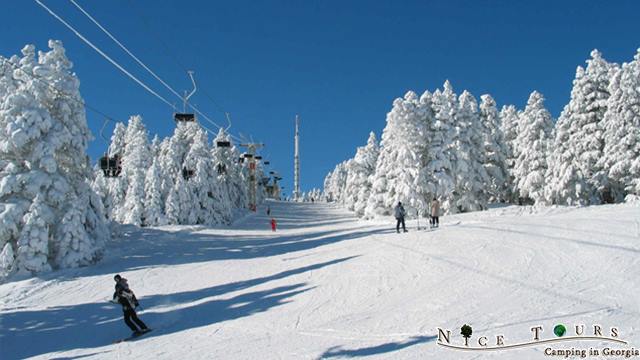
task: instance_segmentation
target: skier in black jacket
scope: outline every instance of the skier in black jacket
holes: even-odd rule
[[[133,335],[139,335],[148,331],[150,331],[143,321],[138,318],[135,309],[139,304],[132,290],[130,290],[126,279],[122,278],[119,274],[114,276],[114,280],[116,281],[115,290],[113,297],[113,301],[122,305],[125,324],[133,331]],[[135,327],[137,323],[138,327]]]

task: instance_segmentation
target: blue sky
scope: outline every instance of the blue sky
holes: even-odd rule
[[[640,44],[637,16],[640,12],[639,1],[256,1],[135,0],[77,1],[175,89],[190,89],[189,79],[175,59],[196,72],[197,83],[215,100],[215,104],[201,92],[194,95],[193,102],[217,122],[225,124],[223,110],[232,113],[234,134],[244,134],[267,144],[264,153],[285,179],[285,193],[291,191],[293,174],[293,121],[296,113],[301,116],[301,178],[303,190],[321,186],[324,176],[339,162],[354,155],[355,148],[366,142],[369,130],[380,134],[393,99],[412,89],[419,93],[439,87],[448,78],[458,93],[467,88],[477,97],[489,92],[500,105],[513,104],[522,109],[532,89],[544,93],[551,113],[557,117],[569,98],[575,67],[584,63],[592,48],[598,48],[610,62],[630,61]],[[81,91],[87,103],[117,119],[125,120],[132,114],[142,114],[151,134],[168,135],[173,132],[172,110],[115,69],[31,0],[6,2],[0,15],[0,54],[9,57],[29,42],[44,50],[48,39],[62,39],[81,82]],[[42,0],[95,43],[168,99],[173,96],[115,45],[67,0]],[[89,110],[87,118],[96,138],[88,152],[94,159],[107,147],[98,134],[104,120]],[[113,127],[109,125],[107,138]]]

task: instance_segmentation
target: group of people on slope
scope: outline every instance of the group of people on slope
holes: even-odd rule
[[[405,220],[406,212],[401,202],[398,202],[394,209],[394,217],[397,219],[396,230],[398,234],[400,231],[400,225],[402,225],[403,232],[407,232],[405,224]],[[440,204],[438,200],[434,197],[431,203],[430,224],[431,228],[439,227],[439,220]]]

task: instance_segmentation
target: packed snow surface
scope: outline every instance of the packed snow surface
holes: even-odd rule
[[[545,358],[543,346],[481,353],[452,350],[437,344],[438,327],[449,329],[460,344],[460,325],[471,324],[475,336],[485,335],[495,344],[495,334],[503,334],[507,343],[531,340],[530,326],[544,325],[546,338],[555,324],[564,323],[571,332],[575,324],[600,324],[607,336],[609,327],[616,326],[629,347],[640,347],[640,210],[636,204],[607,205],[582,208],[536,208],[514,206],[440,218],[441,228],[434,231],[417,231],[415,220],[408,221],[409,233],[396,235],[392,218],[363,222],[338,207],[322,203],[267,202],[279,224],[278,232],[271,232],[264,207],[229,227],[171,226],[142,229],[126,225],[108,246],[106,258],[95,266],[54,272],[24,280],[14,278],[0,286],[0,355],[3,360],[28,358],[49,359],[305,359],[361,357],[400,359]],[[121,308],[110,303],[116,272],[126,277],[144,309],[138,314],[154,331],[136,340],[112,344],[131,333],[122,320]],[[603,341],[563,343],[563,348],[607,346]]]

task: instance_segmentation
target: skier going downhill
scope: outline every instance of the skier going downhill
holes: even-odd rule
[[[399,229],[401,224],[402,224],[403,232],[407,232],[405,225],[405,210],[401,202],[398,202],[398,203],[394,209],[394,215],[397,221],[396,229],[398,234],[400,232]]]
[[[114,280],[116,281],[115,290],[113,297],[113,301],[122,305],[125,324],[133,331],[132,336],[137,336],[150,331],[144,322],[138,318],[135,309],[139,304],[132,290],[130,289],[126,279],[122,277],[119,274],[114,276]]]

